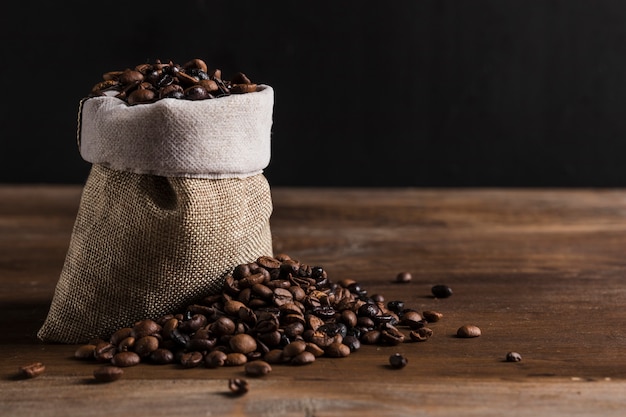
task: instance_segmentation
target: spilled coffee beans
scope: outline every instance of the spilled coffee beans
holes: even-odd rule
[[[274,256],[261,256],[254,262],[238,265],[225,277],[221,293],[204,295],[181,311],[153,319],[143,319],[117,331],[104,340],[95,340],[78,348],[74,354],[76,358],[114,365],[103,368],[99,372],[108,372],[113,379],[119,369],[144,362],[156,364],[177,364],[181,369],[201,367],[208,368],[245,366],[246,375],[257,376],[268,374],[274,364],[301,366],[314,363],[318,357],[344,358],[359,350],[363,344],[390,346],[428,340],[432,334],[426,316],[436,322],[442,315],[433,311],[421,313],[406,307],[403,301],[390,301],[386,306],[383,295],[369,295],[355,280],[347,279],[333,282],[324,268],[302,263],[284,254]]]

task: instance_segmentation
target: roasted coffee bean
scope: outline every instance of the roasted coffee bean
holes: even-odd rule
[[[113,344],[106,342],[99,342],[94,350],[94,358],[100,362],[109,362],[117,352],[117,348]]]
[[[127,103],[131,105],[149,103],[154,100],[156,96],[155,92],[149,89],[136,89],[128,95]]]
[[[400,322],[403,325],[410,327],[411,329],[415,329],[423,326],[424,323],[421,314],[416,311],[405,311],[402,315]]]
[[[308,341],[315,344],[321,348],[324,349],[334,342],[334,337],[329,335],[324,332],[318,330],[312,333]]]
[[[443,314],[439,312],[431,310],[427,310],[422,312],[422,315],[427,322],[431,323],[438,322],[443,316]]]
[[[324,350],[315,344],[307,341],[305,350],[311,353],[316,357],[322,356],[325,352]]]
[[[403,333],[393,326],[389,325],[385,325],[380,332],[380,341],[385,344],[396,345],[404,342],[405,336]]]
[[[516,352],[508,352],[506,355],[506,361],[509,362],[518,362],[522,360],[522,358],[520,354]]]
[[[400,353],[394,353],[396,354],[392,354],[389,358],[389,364],[391,368],[398,369],[404,368],[408,363],[408,359],[403,355]]]
[[[179,329],[176,329],[172,331],[170,336],[172,341],[181,347],[186,347],[190,340],[190,336],[188,334],[184,333]]]
[[[261,360],[255,360],[245,364],[244,370],[246,375],[254,377],[264,376],[268,374],[272,371],[272,367],[268,362]]]
[[[399,283],[408,283],[412,280],[412,276],[410,272],[408,272],[404,271],[406,272],[401,272],[396,275],[396,282]]]
[[[174,362],[174,355],[172,351],[164,348],[160,348],[150,353],[150,360],[157,364],[169,364]]]
[[[242,353],[237,352],[227,353],[224,363],[224,366],[241,366],[247,363],[247,356]]]
[[[284,363],[285,359],[283,355],[283,350],[281,349],[272,349],[263,356],[263,358],[267,363],[272,364],[277,364]]]
[[[474,325],[462,325],[457,331],[457,336],[461,338],[472,338],[481,336],[481,329],[478,327]]]
[[[149,319],[145,319],[138,322],[133,326],[132,331],[132,336],[138,339],[145,336],[153,335],[160,332],[161,328],[154,320]]]
[[[361,344],[359,338],[353,335],[348,335],[343,339],[343,343],[347,346],[348,346],[351,351],[354,352],[361,348]]]
[[[79,346],[74,353],[74,357],[77,359],[93,359],[95,358],[94,354],[96,347],[96,345],[91,344],[87,344],[85,345]]]
[[[130,336],[128,337],[127,337],[121,341],[119,343],[117,346],[117,350],[120,351],[125,351],[132,350],[135,344],[136,340],[134,337]]]
[[[145,336],[135,341],[134,350],[140,357],[147,357],[154,351],[159,348],[159,340],[154,336]]]
[[[111,382],[119,380],[123,376],[124,372],[122,368],[115,366],[102,366],[93,371],[94,378],[98,382]]]
[[[123,351],[115,354],[111,360],[111,362],[114,366],[123,367],[128,367],[137,365],[141,362],[141,358],[136,352]]]
[[[432,294],[437,298],[446,298],[450,297],[453,293],[452,289],[449,286],[440,284],[432,287],[431,290]]]
[[[376,316],[380,313],[380,309],[379,308],[376,304],[372,303],[366,303],[361,306],[358,311],[358,315],[362,317],[365,317],[372,318]]]
[[[404,308],[405,303],[402,301],[395,300],[393,301],[389,301],[387,304],[387,308],[391,311],[395,313],[397,313],[401,312]]]
[[[251,336],[247,334],[243,333],[232,336],[229,341],[229,345],[233,352],[236,352],[246,354],[255,351],[257,348],[257,344],[255,339]]]
[[[361,338],[361,342],[364,344],[368,344],[370,345],[379,343],[381,339],[381,332],[377,330],[372,330],[366,332],[362,334]]]
[[[294,341],[290,343],[283,348],[283,356],[290,358],[294,357],[301,353],[305,351],[307,346],[306,342],[299,340],[298,341]]]
[[[180,364],[185,368],[193,368],[199,366],[203,362],[204,358],[201,352],[194,351],[190,351],[192,352],[187,352],[182,355],[180,359]]]
[[[133,329],[129,327],[125,327],[118,330],[111,335],[109,342],[114,345],[118,345],[120,342],[128,337],[132,336],[133,330]]]
[[[214,350],[206,355],[205,360],[205,366],[209,368],[215,368],[219,367],[224,366],[227,359],[227,354],[222,351],[218,350]]]
[[[247,380],[239,378],[233,378],[228,380],[228,387],[232,394],[237,395],[242,395],[246,394],[249,390],[249,385],[247,381]]]
[[[335,358],[341,358],[349,356],[351,351],[350,347],[340,342],[334,342],[326,348],[325,352],[327,356]]]
[[[428,340],[432,335],[433,333],[432,329],[426,327],[422,327],[422,328],[417,329],[410,332],[409,336],[412,341],[421,342]]]
[[[318,327],[317,331],[326,333],[328,336],[333,337],[338,334],[344,337],[347,335],[347,329],[346,325],[342,323],[330,322]]]
[[[291,364],[294,365],[298,366],[311,364],[311,363],[315,362],[315,355],[312,353],[308,351],[304,351],[293,357],[290,361]]]
[[[23,378],[33,378],[37,377],[41,375],[45,372],[46,366],[41,362],[34,362],[29,364],[22,366],[18,369],[18,375]]]

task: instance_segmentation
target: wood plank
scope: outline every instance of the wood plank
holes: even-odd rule
[[[622,355],[626,339],[626,290],[622,284],[626,266],[626,190],[438,189],[340,189],[274,188],[274,213],[272,219],[275,253],[284,252],[308,264],[325,266],[332,280],[354,278],[372,294],[382,294],[386,300],[404,300],[408,307],[440,310],[445,318],[431,325],[434,337],[423,343],[407,343],[397,346],[365,346],[345,359],[322,358],[306,367],[278,366],[265,378],[252,380],[250,394],[234,399],[226,393],[226,379],[243,375],[241,368],[193,369],[143,364],[127,369],[124,379],[109,385],[90,384],[94,364],[71,359],[76,346],[39,343],[34,334],[44,320],[64,258],[80,198],[79,186],[0,186],[0,327],[5,329],[0,335],[0,415],[103,415],[141,407],[154,416],[186,413],[190,415],[342,415],[347,416],[419,414],[432,415],[500,415],[512,409],[516,415],[621,415],[625,405],[626,356]],[[47,365],[46,374],[33,380],[14,380],[16,366],[39,360]],[[454,337],[457,327],[472,322],[484,331],[481,337],[467,340]],[[395,371],[386,366],[390,353],[403,352],[409,359],[408,367]],[[455,290],[452,298],[436,299],[430,295],[431,285],[445,283]],[[414,277],[408,285],[394,282],[396,273],[409,270]],[[520,363],[505,363],[504,355],[513,349],[524,356]]]

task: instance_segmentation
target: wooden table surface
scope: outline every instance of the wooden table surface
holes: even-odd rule
[[[385,346],[366,345],[345,359],[321,358],[307,367],[276,365],[267,377],[250,379],[250,391],[242,397],[228,396],[227,379],[244,376],[242,367],[181,369],[175,366],[142,364],[127,369],[124,378],[111,384],[92,384],[92,373],[97,364],[72,359],[76,345],[42,344],[35,335],[46,315],[67,249],[81,191],[79,186],[4,186],[0,187],[0,416],[110,416],[114,415],[189,416],[248,415],[279,416],[376,416],[385,415],[470,416],[563,416],[582,415],[623,416],[626,409],[626,190],[428,189],[311,189],[274,188],[272,226],[275,252],[284,252],[305,263],[324,266],[332,280],[354,278],[371,294],[382,294],[386,300],[403,300],[409,308],[438,310],[444,314],[442,321],[431,324],[434,334],[427,342]],[[14,378],[18,366],[37,361],[45,363],[47,372],[34,379]],[[455,338],[457,327],[470,323],[481,327],[483,336],[473,339]],[[401,351],[410,361],[404,369],[394,370],[387,366],[389,354]],[[445,283],[455,291],[449,299],[435,299],[430,294],[431,285]],[[414,277],[409,284],[394,283],[397,272],[410,271]],[[524,360],[517,363],[503,361],[508,351],[519,351]]]

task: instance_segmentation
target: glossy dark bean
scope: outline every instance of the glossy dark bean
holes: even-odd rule
[[[438,285],[434,285],[431,289],[432,294],[437,298],[446,298],[450,297],[453,293],[452,289],[448,286],[446,285],[440,284]]]
[[[405,356],[400,353],[394,353],[396,354],[392,354],[389,358],[389,364],[391,368],[395,369],[399,369],[403,368],[408,364],[408,360]]]

